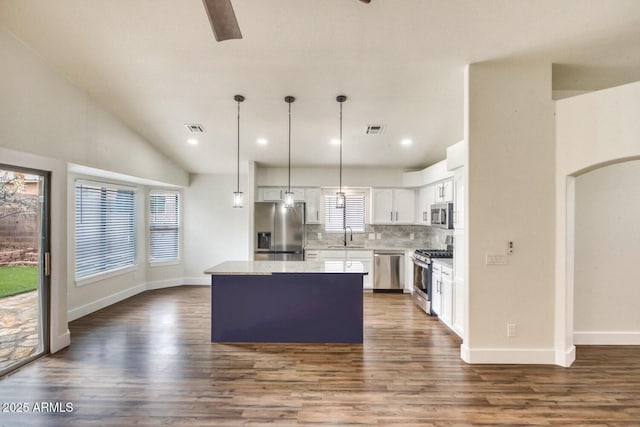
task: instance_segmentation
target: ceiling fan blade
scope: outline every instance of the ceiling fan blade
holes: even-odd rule
[[[216,40],[221,41],[232,39],[241,39],[242,35],[230,0],[203,0],[204,5]]]

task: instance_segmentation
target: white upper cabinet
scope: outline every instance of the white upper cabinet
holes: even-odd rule
[[[283,193],[282,188],[278,187],[277,188],[271,187],[262,187],[258,189],[258,201],[279,201],[283,200]]]
[[[288,188],[286,187],[258,187],[258,201],[263,201],[267,202],[272,201],[284,201],[284,194]],[[294,201],[299,202],[305,202],[305,188],[296,188],[292,187],[291,190],[294,194]]]
[[[415,207],[415,190],[411,189],[395,189],[394,193],[395,224],[410,224],[414,223]]]
[[[373,189],[372,194],[372,224],[410,224],[414,223],[415,207],[415,191],[412,189]]]
[[[372,194],[372,224],[391,224],[394,222],[393,207],[393,189],[373,189]]]
[[[319,224],[321,221],[320,216],[321,196],[321,192],[320,188],[308,188],[305,190],[306,214],[306,224]]]
[[[429,186],[425,186],[419,189],[417,207],[417,213],[416,220],[417,224],[426,225],[430,225],[431,222],[430,217],[430,210],[431,206],[435,201],[436,188],[434,184]]]
[[[436,189],[435,198],[435,203],[445,203],[454,201],[454,184],[452,179],[448,179],[446,180],[435,184]]]

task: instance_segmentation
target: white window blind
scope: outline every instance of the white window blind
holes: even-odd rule
[[[176,261],[180,259],[180,247],[179,243],[180,237],[179,223],[180,219],[180,194],[176,192],[154,190],[150,192],[149,211],[149,258],[150,262],[159,262]]]
[[[137,244],[136,237],[136,189],[128,187],[122,187],[104,183],[92,183],[80,181],[76,181],[75,220],[75,277],[78,279],[135,265]]]
[[[336,232],[343,232],[345,227],[351,227],[352,232],[365,232],[366,195],[362,193],[347,193],[345,197],[345,208],[336,208],[337,196],[334,194],[324,194],[325,225],[325,232],[331,233]]]

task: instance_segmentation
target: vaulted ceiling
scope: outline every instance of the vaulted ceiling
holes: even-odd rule
[[[292,95],[298,99],[292,105],[292,165],[297,166],[334,166],[338,160],[338,147],[328,142],[338,136],[338,93],[349,96],[344,106],[344,160],[346,165],[421,168],[444,158],[446,147],[463,138],[463,75],[465,64],[504,59],[554,62],[554,90],[585,91],[640,80],[640,0],[373,0],[368,5],[356,0],[232,0],[244,39],[215,42],[202,0],[0,0],[0,23],[52,65],[188,171],[199,173],[223,173],[235,171],[236,139],[236,104],[232,96],[242,93],[247,99],[241,106],[241,158],[272,166],[287,165],[287,106],[283,96]],[[202,124],[206,133],[194,136],[184,127],[188,123]],[[368,124],[385,125],[382,134],[373,136],[364,133]],[[191,146],[186,140],[196,137],[199,143]],[[411,145],[400,144],[405,137],[413,140]],[[256,144],[259,137],[268,140],[266,145]]]

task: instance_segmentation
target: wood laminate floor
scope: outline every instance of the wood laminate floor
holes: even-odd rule
[[[12,409],[5,404],[24,402],[30,411],[39,409],[41,413],[0,413],[0,426],[31,425],[54,426],[178,426],[237,425],[255,426],[342,425],[453,426],[473,425],[640,426],[640,347],[579,347],[577,360],[572,367],[500,365],[467,365],[459,359],[460,340],[434,318],[429,318],[412,305],[410,296],[394,294],[365,294],[365,344],[357,345],[210,344],[209,287],[181,287],[147,292],[71,323],[72,345],[67,349],[37,361],[0,380],[0,409]],[[53,413],[42,412],[42,403],[60,406]],[[61,413],[60,408],[69,403],[74,411]]]

